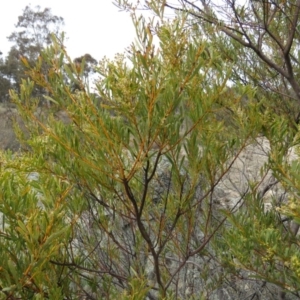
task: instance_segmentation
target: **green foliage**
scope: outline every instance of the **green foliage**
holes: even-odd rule
[[[64,248],[67,243],[71,228],[67,222],[64,199],[69,191],[67,187],[45,176],[42,182],[36,178],[37,174],[32,172],[31,160],[31,156],[13,157],[2,154],[1,159],[1,196],[0,200],[1,220],[1,288],[2,298],[19,297],[27,299],[34,297],[51,298],[51,295],[61,295],[60,281],[65,275],[64,271],[49,262],[53,259],[65,256]]]
[[[229,169],[228,160],[234,159],[236,151],[243,148],[261,127],[257,119],[258,107],[253,103],[244,110],[240,103],[241,94],[251,97],[252,89],[243,89],[229,100],[226,83],[230,71],[225,73],[217,53],[211,48],[208,60],[206,42],[191,40],[185,26],[185,21],[180,19],[164,23],[157,29],[161,49],[155,50],[152,32],[141,18],[139,25],[140,31],[138,46],[132,45],[128,58],[120,55],[113,62],[105,59],[98,66],[99,78],[96,89],[103,100],[100,106],[87,89],[73,92],[65,79],[66,74],[70,81],[84,87],[80,72],[68,57],[58,40],[42,54],[35,67],[28,70],[34,83],[46,88],[53,104],[54,111],[65,111],[70,121],[67,125],[57,121],[51,115],[44,121],[36,115],[36,106],[32,105],[32,81],[23,82],[20,95],[12,93],[12,98],[18,106],[31,134],[24,144],[30,147],[32,169],[40,175],[39,182],[43,182],[43,175],[52,189],[38,188],[45,209],[54,206],[54,195],[63,194],[62,205],[64,213],[61,220],[69,219],[72,236],[58,229],[53,236],[49,235],[46,249],[57,235],[71,242],[57,245],[56,250],[66,254],[52,259],[49,254],[47,263],[72,271],[65,279],[65,285],[74,293],[93,293],[102,289],[103,297],[124,291],[124,296],[141,298],[147,293],[165,296],[174,292],[183,296],[188,286],[180,288],[176,283],[177,278],[190,270],[186,262],[190,259],[201,259],[206,245],[222,222],[212,222],[212,214],[209,197],[214,187]],[[43,63],[48,65],[48,70],[55,69],[55,73],[46,80],[41,76],[40,67]],[[225,126],[224,111],[228,111],[229,125]],[[208,76],[215,76],[215,81],[207,82]],[[196,238],[204,231],[203,239]],[[207,210],[202,211],[207,202]]]
[[[291,147],[299,145],[299,137],[290,118],[276,115],[268,104],[268,93],[258,102],[258,90],[248,82],[230,80],[235,78],[232,61],[224,59],[216,44],[200,36],[195,37],[195,29],[186,16],[179,15],[169,22],[163,18],[163,7],[157,4],[152,8],[161,18],[158,25],[132,15],[137,32],[137,42],[124,54],[117,55],[114,60],[102,59],[97,68],[96,94],[90,93],[84,79],[85,59],[73,62],[68,56],[60,39],[54,36],[52,45],[42,52],[34,66],[27,64],[30,79],[22,81],[20,93],[10,92],[28,130],[28,135],[22,135],[16,126],[24,151],[14,155],[2,153],[0,180],[2,193],[0,197],[1,229],[0,249],[3,260],[0,271],[0,287],[3,297],[30,299],[80,299],[84,297],[107,299],[121,297],[125,299],[205,299],[222,290],[232,275],[236,278],[259,279],[293,292],[299,289],[299,268],[298,237],[286,228],[282,213],[297,221],[299,217],[296,200],[299,194],[298,163],[289,161],[287,155]],[[268,159],[258,179],[247,178],[247,190],[237,186],[239,198],[231,206],[217,205],[215,201],[220,184],[225,182],[245,151],[263,136],[270,141]],[[274,200],[274,208],[266,212],[260,187],[270,170],[292,200],[279,206]],[[39,106],[40,99],[33,96],[36,86],[44,89],[46,98],[53,104],[42,112]],[[58,118],[59,113],[65,116],[64,122]],[[247,170],[241,170],[240,177],[245,176]]]

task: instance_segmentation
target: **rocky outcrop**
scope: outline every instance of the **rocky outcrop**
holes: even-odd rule
[[[5,105],[1,104],[0,107],[0,150],[9,150],[15,152],[20,150],[21,145],[16,136],[14,129],[14,122],[16,122],[20,129],[25,133],[27,132],[26,127],[14,105]],[[55,119],[65,124],[70,124],[70,118],[65,111],[57,111],[54,115]],[[45,117],[48,113],[46,108],[38,108],[36,115],[38,117]]]
[[[283,188],[275,179],[272,175],[272,171],[264,167],[268,162],[268,156],[270,152],[270,144],[267,138],[259,137],[256,142],[247,146],[238,156],[229,171],[217,186],[214,192],[214,199],[217,203],[229,208],[234,207],[244,194],[248,191],[250,183],[257,184],[257,192],[264,200],[265,209],[270,209],[271,206],[274,199],[282,199],[286,194]],[[293,148],[289,150],[288,160],[292,161],[298,158]]]
[[[0,106],[0,149],[3,150],[10,150],[14,152],[19,150],[20,146],[20,144],[16,137],[13,127],[14,121],[15,119],[22,128],[22,123],[19,117],[15,108],[4,106]]]

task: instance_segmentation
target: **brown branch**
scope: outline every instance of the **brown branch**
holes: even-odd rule
[[[66,262],[60,262],[52,260],[49,261],[49,262],[55,265],[68,267],[70,268],[74,268],[86,271],[91,273],[102,274],[109,274],[114,277],[120,279],[118,280],[126,281],[129,279],[125,277],[117,274],[115,273],[113,273],[109,270],[105,271],[101,271],[84,267],[77,264],[73,262],[70,263]]]
[[[136,217],[136,221],[140,232],[143,238],[146,242],[149,250],[152,255],[154,262],[154,266],[156,278],[158,284],[161,288],[163,292],[163,296],[165,294],[165,290],[162,281],[160,272],[159,259],[158,255],[155,250],[155,247],[142,221],[139,211],[136,199],[133,194],[128,181],[125,177],[123,180],[123,184],[125,188],[125,191],[128,197],[134,208]]]
[[[297,27],[299,17],[300,9],[300,0],[298,0],[295,6],[297,7],[294,17],[291,23],[291,26],[290,33],[283,51],[285,57],[286,56],[289,54],[289,53],[294,40],[295,35]]]

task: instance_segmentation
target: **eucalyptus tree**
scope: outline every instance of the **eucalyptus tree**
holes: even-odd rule
[[[17,24],[15,25],[16,29],[7,39],[13,44],[7,55],[3,60],[3,64],[1,66],[1,73],[2,81],[9,83],[9,87],[7,89],[7,84],[1,86],[1,94],[4,95],[3,101],[4,100],[9,88],[13,88],[19,91],[19,87],[23,78],[26,78],[24,63],[33,64],[38,58],[42,50],[48,46],[51,42],[50,34],[57,34],[61,31],[64,24],[63,18],[53,15],[50,8],[43,9],[39,6],[34,7],[26,6],[22,15],[19,16]],[[37,90],[36,95],[40,97],[44,90]],[[46,74],[45,69],[43,74]]]
[[[6,71],[6,65],[4,64],[4,60],[1,56],[0,61],[0,100],[1,102],[6,101],[8,101],[9,97],[9,89],[11,88],[11,84],[8,78],[7,79],[5,75]],[[0,55],[2,54],[0,51]]]
[[[22,15],[18,17],[18,21],[16,25],[15,24],[16,30],[8,38],[8,40],[14,43],[17,50],[19,51],[20,55],[27,57],[28,60],[36,60],[40,54],[43,48],[44,48],[51,43],[51,34],[58,34],[61,30],[61,26],[63,26],[64,22],[63,18],[53,15],[50,8],[44,8],[43,11],[39,5],[34,8],[30,6],[26,6],[24,10]]]
[[[97,66],[97,61],[94,57],[87,53],[86,54],[76,58],[73,61],[76,67],[78,72],[81,73],[82,78],[82,82],[84,82],[86,87],[88,87],[92,76],[95,74],[95,70]],[[74,82],[72,83],[71,81],[71,84],[73,84],[73,90],[80,89],[84,88],[84,86],[80,86],[80,83],[78,82],[74,84]],[[69,67],[71,67],[70,64]]]

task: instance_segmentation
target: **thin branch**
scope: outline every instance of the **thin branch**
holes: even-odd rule
[[[291,23],[291,25],[289,29],[289,33],[290,33],[283,51],[285,57],[286,56],[289,54],[289,53],[293,43],[297,27],[299,18],[300,8],[300,0],[298,0],[295,6],[296,6],[296,11],[293,19]]]

